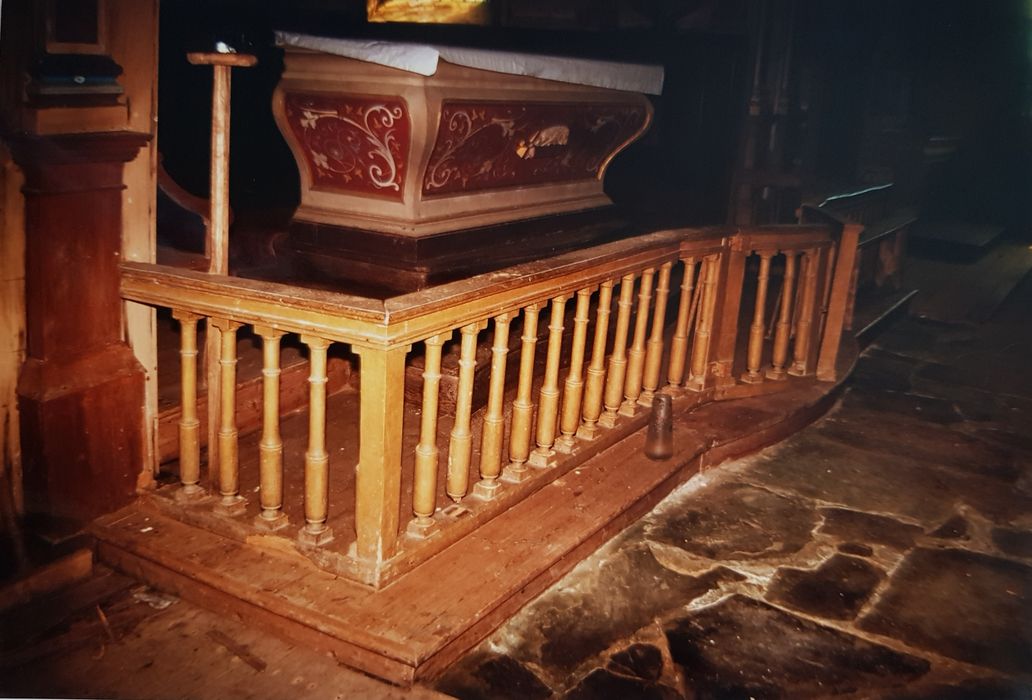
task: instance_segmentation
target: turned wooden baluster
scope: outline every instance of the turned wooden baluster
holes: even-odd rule
[[[485,325],[480,323],[472,323],[461,328],[460,358],[458,362],[459,370],[455,410],[455,422],[450,436],[446,493],[453,500],[458,503],[468,492],[469,473],[472,445],[471,418],[473,385],[476,362],[476,350],[477,334]]]
[[[617,323],[615,328],[613,350],[610,357],[604,395],[604,411],[599,420],[599,424],[610,429],[615,426],[622,400],[627,364],[626,349],[630,325],[630,319],[633,303],[634,273],[630,273],[621,278],[620,293],[617,304]]]
[[[491,369],[487,407],[483,420],[479,471],[481,479],[474,487],[474,495],[485,500],[491,500],[497,495],[498,479],[501,472],[501,460],[505,419],[503,408],[508,347],[510,313],[503,313],[494,318],[494,342],[492,348]]]
[[[438,467],[437,427],[438,421],[439,390],[441,378],[441,365],[442,345],[453,336],[450,331],[427,338],[425,344],[420,439],[415,449],[413,499],[413,509],[414,519],[410,521],[407,527],[408,534],[417,537],[426,537],[432,532],[434,525],[433,516],[436,510]]]
[[[788,373],[797,376],[802,376],[807,373],[810,347],[816,303],[818,272],[817,267],[818,255],[817,251],[812,249],[804,252],[803,262],[804,268],[801,280],[803,287],[801,305],[798,315],[796,327],[794,350],[794,360]]]
[[[786,376],[785,366],[787,361],[791,330],[791,323],[795,291],[796,253],[792,251],[784,251],[785,259],[785,268],[780,300],[780,311],[775,329],[775,334],[772,355],[772,366],[767,370],[766,375],[769,379],[778,380],[784,380]]]
[[[590,300],[593,290],[588,287],[577,291],[577,302],[575,310],[570,366],[569,372],[564,387],[560,425],[560,436],[555,444],[555,449],[564,453],[571,453],[575,443],[574,437],[580,424],[580,415],[584,388],[583,369],[589,314]]]
[[[598,422],[602,412],[605,371],[605,358],[612,293],[614,282],[608,279],[600,287],[591,358],[588,368],[584,394],[583,413],[583,422],[576,432],[577,437],[586,440],[595,440],[598,433]]]
[[[524,307],[523,332],[521,338],[521,351],[517,395],[513,403],[509,445],[510,462],[504,471],[503,478],[508,481],[517,482],[523,481],[530,476],[525,463],[529,460],[533,409],[532,390],[540,305],[535,303]]]
[[[768,251],[760,251],[758,254],[760,258],[760,263],[753,318],[750,328],[747,353],[747,371],[742,377],[742,381],[748,383],[758,383],[763,381],[761,370],[765,323],[765,314],[770,274],[770,267],[773,253]]]
[[[173,317],[180,322],[181,332],[180,344],[181,378],[181,413],[179,423],[179,461],[181,489],[176,493],[176,498],[184,500],[194,500],[204,495],[204,490],[200,485],[200,455],[199,422],[197,414],[197,358],[198,354],[197,333],[198,315],[189,312],[174,310]]]
[[[326,408],[327,352],[330,342],[322,337],[302,335],[301,340],[308,346],[310,355],[309,394],[309,424],[308,447],[305,453],[304,474],[304,511],[306,524],[300,530],[298,539],[301,544],[309,546],[321,546],[333,540],[332,530],[327,526],[328,510],[328,464],[329,458],[326,448]]]
[[[560,393],[558,379],[561,356],[565,304],[569,298],[568,294],[552,298],[549,334],[544,377],[539,396],[536,438],[537,447],[533,451],[529,459],[531,466],[542,468],[554,466],[554,445],[556,434]]]
[[[284,332],[268,326],[255,326],[255,331],[263,340],[263,401],[262,434],[259,446],[259,491],[261,511],[254,521],[257,527],[273,531],[281,529],[288,525],[287,518],[282,510],[283,500],[283,447],[280,431],[280,342]]]
[[[695,257],[682,258],[684,268],[678,304],[678,311],[671,343],[668,370],[668,385],[672,387],[679,387],[684,378],[687,354],[689,318],[693,295],[695,264]]]
[[[646,345],[645,366],[642,384],[642,392],[638,399],[639,405],[651,407],[654,395],[659,386],[663,348],[663,336],[665,328],[666,307],[669,295],[669,283],[671,274],[672,262],[668,262],[661,265],[657,286],[650,336]]]
[[[645,348],[645,339],[649,317],[649,309],[652,296],[652,290],[655,273],[655,268],[648,268],[643,271],[640,283],[638,297],[638,307],[636,312],[633,338],[628,354],[626,375],[624,385],[624,400],[619,409],[620,415],[633,416],[637,411],[637,400],[641,393],[644,368]]]
[[[221,332],[221,347],[219,363],[220,387],[218,444],[219,484],[220,498],[214,509],[222,515],[235,516],[244,513],[246,503],[239,493],[238,435],[235,412],[235,404],[237,353],[236,331],[241,324],[224,319],[212,319],[211,324]]]
[[[707,256],[704,260],[700,276],[702,280],[702,294],[690,364],[689,377],[686,387],[697,392],[705,389],[708,363],[719,273],[719,258],[715,256]]]

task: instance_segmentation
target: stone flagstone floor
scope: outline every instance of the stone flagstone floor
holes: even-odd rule
[[[989,323],[979,327],[944,325],[910,318],[896,325],[864,354],[840,404],[826,417],[783,443],[693,480],[553,586],[436,682],[435,689],[462,698],[778,698],[837,697],[909,699],[1032,698],[1032,281],[1029,277]]]

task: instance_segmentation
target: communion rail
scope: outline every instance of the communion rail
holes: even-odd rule
[[[284,464],[279,405],[279,348],[282,335],[296,332],[309,351],[308,437],[303,462],[303,522],[294,541],[299,550],[325,564],[328,550],[339,547],[337,570],[377,588],[447,546],[470,527],[447,530],[448,503],[481,504],[488,518],[587,458],[593,447],[640,428],[658,391],[689,399],[684,405],[769,392],[792,376],[833,380],[856,241],[849,225],[795,225],[730,229],[683,229],[663,231],[530,263],[382,301],[312,289],[144,263],[122,264],[122,297],[171,310],[181,325],[181,414],[178,500],[239,522],[244,514],[235,413],[236,331],[247,323],[263,341],[263,408],[258,470],[259,512],[247,526],[266,533],[290,532],[284,509]],[[334,532],[328,523],[330,459],[326,444],[326,360],[331,343],[346,343],[358,357],[359,399],[358,454],[353,503],[334,506],[353,509],[353,532]],[[198,323],[203,319],[222,331],[217,464],[207,465],[213,494],[202,487],[199,423],[196,413]],[[438,409],[442,346],[454,337],[459,343],[458,389],[454,409],[447,417]],[[406,357],[419,344],[423,354],[422,404],[418,415],[406,416],[404,394]],[[472,399],[478,335],[492,334],[486,407],[474,412]],[[403,420],[418,420],[418,442],[403,460]],[[518,331],[518,373],[506,371],[513,328]],[[539,348],[539,318],[548,322]],[[571,334],[565,330],[573,306]]]

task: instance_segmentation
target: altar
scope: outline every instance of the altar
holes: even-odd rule
[[[602,188],[605,171],[612,159],[649,129],[653,110],[646,95],[662,92],[663,69],[654,66],[395,43],[326,39],[280,32],[276,41],[285,48],[285,71],[272,99],[275,118],[298,164],[302,199],[290,225],[290,243],[300,259],[323,274],[401,289],[415,289],[439,281],[631,234],[627,224],[607,209],[613,204]]]

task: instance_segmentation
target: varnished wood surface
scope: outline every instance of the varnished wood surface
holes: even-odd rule
[[[383,590],[375,591],[319,570],[303,556],[269,544],[268,538],[252,537],[244,544],[171,519],[145,501],[95,522],[100,557],[126,571],[216,610],[243,615],[274,633],[333,652],[342,662],[396,683],[408,683],[440,671],[583,557],[703,466],[758,448],[794,431],[829,407],[839,385],[802,380],[776,395],[710,404],[688,413],[679,411],[675,425],[675,457],[665,462],[642,457],[643,431],[637,432],[501,514]],[[848,344],[840,360],[839,376],[846,376],[855,353]]]

